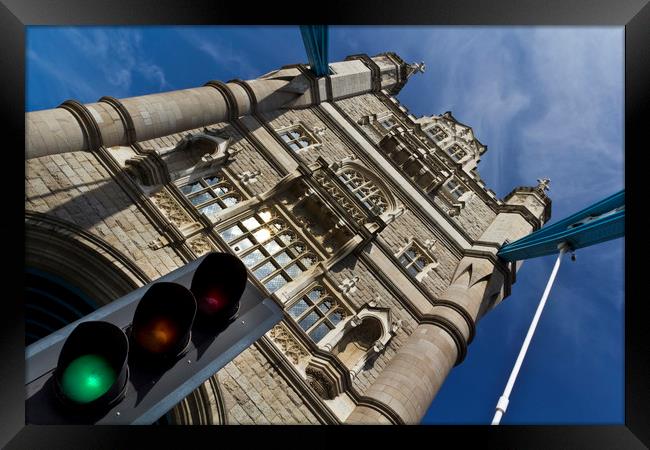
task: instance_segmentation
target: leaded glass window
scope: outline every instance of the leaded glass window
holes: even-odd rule
[[[364,205],[377,214],[380,214],[386,211],[388,207],[388,203],[375,183],[357,171],[352,169],[345,169],[338,174],[339,179],[344,183],[348,190],[356,196]]]
[[[383,127],[384,128],[388,130],[390,129],[397,124],[394,118],[392,117],[386,117],[388,118],[380,119],[379,122]]]
[[[460,184],[459,182],[452,178],[445,185],[445,189],[450,195],[456,199],[458,199],[467,192],[467,189]]]
[[[324,288],[320,286],[316,286],[302,296],[288,308],[288,312],[308,335],[317,343],[331,330],[347,316],[346,312],[333,297],[330,296]]]
[[[280,288],[290,281],[297,278],[317,262],[317,258],[310,252],[305,244],[299,240],[295,232],[287,226],[285,221],[275,216],[271,210],[267,210],[247,218],[220,232],[220,236],[224,239],[255,277],[266,286],[269,292],[273,292]]]
[[[282,139],[292,150],[297,151],[310,146],[314,144],[313,139],[307,135],[307,134],[301,127],[293,129],[284,131],[279,134]]]
[[[192,204],[202,213],[210,217],[217,215],[220,211],[241,202],[241,196],[237,193],[229,182],[221,175],[212,175],[210,176],[202,177],[180,187],[181,191]]]
[[[456,162],[458,162],[464,158],[467,154],[467,152],[461,148],[458,144],[454,144],[454,145],[448,148],[447,151],[451,158]]]
[[[438,125],[436,125],[426,130],[425,129],[426,134],[433,140],[436,142],[442,141],[448,137],[448,134]]]
[[[400,255],[399,260],[403,267],[405,267],[409,274],[415,277],[421,272],[422,272],[429,262],[427,257],[424,256],[414,244],[412,244]]]

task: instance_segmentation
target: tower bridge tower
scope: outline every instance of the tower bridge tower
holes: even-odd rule
[[[167,413],[164,421],[187,424],[264,423],[351,423],[418,424],[450,371],[465,358],[479,319],[509,295],[517,268],[495,257],[500,245],[527,235],[549,219],[551,202],[542,187],[518,187],[502,200],[486,187],[478,173],[478,162],[487,149],[452,113],[416,118],[394,98],[410,77],[424,70],[424,64],[408,64],[391,52],[374,56],[358,55],[330,64],[331,74],[317,79],[305,65],[286,66],[253,80],[209,81],[202,87],[122,99],[104,97],[89,105],[70,100],[54,109],[26,113],[26,269],[39,274],[39,295],[28,296],[26,313],[32,342],[61,326],[57,300],[74,291],[76,303],[68,305],[70,319],[79,304],[100,306],[213,250],[231,252],[245,261],[251,279],[285,310],[285,319]]]

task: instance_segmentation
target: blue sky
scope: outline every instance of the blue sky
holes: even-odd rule
[[[623,111],[624,29],[583,27],[380,27],[330,27],[330,61],[338,61],[351,54],[395,51],[408,62],[425,61],[428,70],[411,78],[398,98],[416,116],[438,114],[450,110],[458,120],[472,127],[478,139],[489,147],[478,168],[486,183],[502,198],[515,186],[534,185],[539,177],[551,177],[552,223],[624,188]],[[203,85],[207,80],[251,79],[286,64],[307,62],[298,27],[92,27],[27,27],[27,110],[54,108],[68,98],[90,103],[107,94],[118,98]],[[624,238],[577,251],[577,261],[564,260],[513,391],[509,408],[501,424],[622,424],[624,420]],[[465,361],[453,370],[423,420],[427,424],[489,424],[556,257],[551,256],[526,261],[518,274],[511,296],[481,321]]]

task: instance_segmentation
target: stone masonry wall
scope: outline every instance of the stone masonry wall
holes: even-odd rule
[[[402,327],[391,340],[384,350],[374,362],[367,364],[353,380],[354,385],[362,394],[376,378],[404,341],[417,325],[414,318],[408,313],[400,303],[377,279],[370,268],[355,256],[351,255],[338,263],[330,270],[329,274],[336,283],[340,283],[346,278],[351,279],[356,276],[360,278],[356,285],[356,289],[344,294],[345,299],[357,310],[370,301],[375,300],[378,307],[386,307],[390,308],[393,322],[402,319]]]
[[[252,346],[229,363],[217,374],[227,415],[227,424],[319,424],[318,420],[306,406],[298,394],[274,368],[274,363],[266,358],[256,347]]]
[[[117,183],[94,155],[88,152],[75,152],[38,158],[26,161],[26,210],[34,211],[48,214],[75,224],[103,239],[130,258],[151,278],[155,279],[181,266],[183,261],[170,246],[153,251],[147,244],[159,238],[160,234]]]
[[[417,239],[422,243],[429,239],[434,239],[432,234],[412,212],[407,210],[406,212],[391,223],[380,233],[380,239],[389,247],[394,255],[403,248],[412,237]],[[421,284],[431,295],[436,296],[440,295],[446,288],[450,282],[460,258],[454,256],[442,243],[437,242],[432,252],[439,266],[429,271],[426,276],[422,279]]]
[[[231,160],[227,167],[235,175],[248,171],[260,170],[260,174],[257,178],[257,181],[246,186],[252,195],[257,195],[269,189],[277,184],[281,177],[278,173],[247,139],[245,139],[237,129],[230,124],[224,123],[211,125],[207,128],[212,131],[217,131],[225,138],[231,137],[230,148],[238,151]],[[187,134],[202,133],[204,128],[200,128],[181,133],[174,134],[159,138],[143,141],[139,144],[144,148],[162,149],[163,148],[173,147]]]
[[[472,239],[478,239],[492,222],[496,218],[496,213],[488,207],[482,199],[474,194],[470,199],[465,202],[465,207],[461,209],[460,214],[452,217],[452,220],[458,224],[467,234]],[[435,204],[439,206],[445,211],[449,209],[448,203],[438,197],[434,197]]]

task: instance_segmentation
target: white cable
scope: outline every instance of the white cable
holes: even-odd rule
[[[492,421],[492,425],[499,425],[502,417],[507,409],[510,395],[519,371],[531,340],[553,284],[561,262],[561,258],[567,249],[566,245],[560,244],[560,251],[540,302],[538,306],[531,324],[525,339],[507,383],[506,387],[496,406],[496,412]]]

